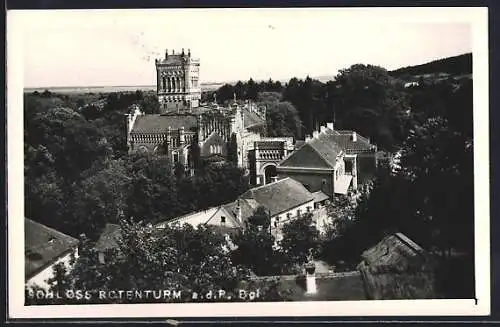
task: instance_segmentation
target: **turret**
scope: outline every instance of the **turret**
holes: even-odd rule
[[[185,143],[185,130],[183,126],[181,128],[180,126],[179,133],[179,142],[182,147]]]

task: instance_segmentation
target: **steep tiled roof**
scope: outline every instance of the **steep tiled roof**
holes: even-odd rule
[[[291,178],[286,178],[281,180],[248,190],[240,197],[243,199],[252,199],[269,210],[272,216],[294,208],[314,199],[313,195],[299,182]]]
[[[79,241],[76,239],[32,220],[25,218],[25,276],[27,280],[32,277],[42,270],[54,263],[59,257],[78,245]]]
[[[408,265],[410,261],[423,259],[424,250],[419,246],[403,234],[399,233],[394,234],[386,237],[373,247],[363,252],[362,257],[365,263],[371,267],[384,267],[399,266],[399,267]]]
[[[342,149],[329,139],[330,136],[321,133],[318,138],[314,138],[308,141],[281,162],[277,167],[295,167],[318,168],[333,169],[335,166],[336,158]]]
[[[255,113],[250,111],[247,109],[242,109],[244,122],[244,128],[248,128],[251,126],[260,125],[265,124],[265,120],[264,120]]]
[[[312,193],[315,200],[315,202],[319,202],[330,199],[330,197],[326,194],[320,190]]]
[[[243,223],[250,217],[253,215],[257,207],[255,201],[252,201],[248,199],[240,199],[239,203],[241,208],[241,213],[242,217],[241,218]],[[238,200],[236,200],[232,202],[224,205],[223,206],[228,212],[232,214],[234,219],[237,221],[237,210]]]
[[[196,116],[187,114],[183,115],[169,115],[153,114],[149,114],[145,115],[138,116],[134,124],[133,129],[131,133],[165,133],[169,126],[173,130],[177,130],[184,126],[186,132],[197,128],[197,121]]]
[[[368,139],[356,133],[356,141],[352,140],[353,131],[343,130],[339,131],[334,131],[334,140],[342,149],[356,151],[362,150],[363,151],[371,150],[374,146],[370,143]]]
[[[364,280],[367,292],[370,299],[413,299],[436,298],[436,290],[434,286],[433,260],[425,251],[416,244],[401,233],[397,233],[392,235],[387,236],[377,244],[364,252],[362,256],[363,261],[357,266]]]
[[[326,161],[328,162],[331,167],[335,167],[337,156],[342,152],[342,148],[337,145],[332,139],[332,135],[325,133],[320,133],[318,138],[314,138],[307,143],[314,148],[322,157]]]
[[[104,229],[95,246],[95,249],[98,251],[103,252],[110,249],[114,249],[118,247],[117,239],[119,238],[121,233],[120,226],[115,224],[106,224]]]

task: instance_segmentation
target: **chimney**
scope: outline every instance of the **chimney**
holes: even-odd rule
[[[357,141],[357,135],[355,131],[353,131],[352,134],[352,141],[355,142]]]
[[[236,218],[238,222],[242,223],[242,212],[240,204],[240,199],[237,200],[236,214]]]
[[[327,128],[331,130],[334,130],[334,123],[332,122],[328,123],[327,124]]]
[[[319,134],[319,132],[317,131],[313,131],[312,137],[314,138],[318,138]]]
[[[320,133],[322,133],[326,132],[327,127],[325,126],[320,126]]]
[[[184,145],[185,143],[185,131],[183,125],[179,130],[179,141],[180,145]]]
[[[165,52],[165,59],[169,58],[168,57],[168,49],[166,49]]]
[[[312,136],[310,135],[306,135],[305,138],[305,142],[307,142],[311,140],[312,138]]]
[[[315,265],[312,261],[311,263],[307,263],[305,268],[306,272],[306,295],[312,295],[317,293],[317,289],[315,271]]]

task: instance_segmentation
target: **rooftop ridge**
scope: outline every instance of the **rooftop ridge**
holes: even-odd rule
[[[280,182],[287,180],[291,180],[293,179],[289,177],[285,177],[285,178],[277,180],[278,181],[273,182],[263,185],[258,186],[250,189],[246,192],[244,194],[248,192],[248,191],[252,191],[263,188],[270,185],[275,185],[279,183]]]
[[[324,143],[323,141],[318,139],[319,138],[312,138],[314,139],[310,140],[311,142],[306,143],[311,145],[312,146],[310,146],[331,168],[334,168],[335,166],[335,164],[330,162],[327,158],[320,153],[312,144],[312,141],[317,140],[319,142]]]
[[[36,225],[41,228],[45,229],[59,236],[66,238],[72,242],[78,243],[79,241],[79,240],[71,236],[61,232],[53,228],[52,228],[40,223],[28,218],[24,218],[31,223]]]

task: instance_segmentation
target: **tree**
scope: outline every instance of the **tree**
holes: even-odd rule
[[[145,94],[139,99],[137,103],[140,107],[142,112],[146,114],[156,114],[160,113],[160,106],[157,95],[155,94]]]
[[[261,207],[256,210],[252,216],[248,218],[245,229],[234,237],[233,242],[238,248],[233,253],[232,257],[235,262],[248,268],[259,276],[268,275],[280,274],[284,266],[283,258],[278,251],[274,248],[275,240],[269,229],[269,216],[265,208]]]
[[[130,183],[127,202],[129,203],[126,215],[132,217],[140,217],[146,221],[155,222],[169,219],[175,217],[182,212],[177,190],[177,185],[173,170],[167,158],[151,155],[139,156],[131,158]]]
[[[301,138],[302,123],[299,117],[297,109],[289,102],[279,102],[275,103],[269,103],[267,106],[266,115],[267,131],[267,135],[272,136],[294,136],[297,138]]]
[[[387,71],[381,67],[370,65],[355,64],[348,68],[340,71],[335,80],[335,87],[330,89],[331,95],[335,100],[333,104],[336,112],[336,122],[344,129],[352,129],[371,139],[380,146],[388,150],[392,150],[406,138],[408,118],[407,111],[409,107],[407,95],[401,83],[389,75]]]
[[[126,162],[120,159],[108,162],[104,168],[97,171],[88,171],[76,190],[73,202],[73,210],[71,224],[75,234],[85,233],[89,237],[93,238],[97,237],[99,231],[108,223],[118,223],[119,218],[126,210],[127,206],[129,183],[132,181],[128,174]]]
[[[83,290],[93,294],[92,299],[82,299],[80,303],[96,302],[101,303],[131,303],[164,302],[169,300],[162,295],[160,299],[129,297],[99,299],[98,295],[100,291],[106,292],[124,290],[137,291],[152,290],[174,290],[183,292],[177,301],[184,302],[198,301],[193,294],[204,294],[211,290],[224,290],[236,296],[238,285],[247,278],[249,271],[241,267],[233,264],[225,249],[226,241],[225,237],[215,229],[201,225],[196,229],[189,225],[179,226],[167,226],[161,229],[143,223],[123,220],[120,223],[120,236],[117,240],[118,247],[108,253],[106,263],[102,263],[97,260],[97,254],[90,243],[85,244],[72,270],[67,274],[56,274],[62,282],[52,283],[52,289]]]
[[[313,222],[311,213],[307,213],[301,217],[293,220],[283,226],[283,238],[280,242],[280,246],[282,247],[282,251],[289,257],[290,262],[301,265],[308,261],[310,255],[316,256],[319,251],[319,232]]]
[[[410,132],[410,136],[405,143],[401,158],[401,175],[411,184],[414,191],[415,208],[421,219],[426,222],[434,236],[431,244],[449,253],[452,248],[460,248],[467,251],[473,250],[473,223],[474,219],[473,200],[473,159],[472,140],[452,128],[443,117],[430,118],[422,125],[418,125]]]
[[[259,91],[259,85],[251,78],[247,81],[246,93],[245,95],[247,99],[256,101]]]
[[[230,84],[224,84],[223,86],[218,89],[216,93],[217,95],[217,102],[220,103],[225,103],[225,102],[230,100],[233,99],[235,90],[233,86]]]

